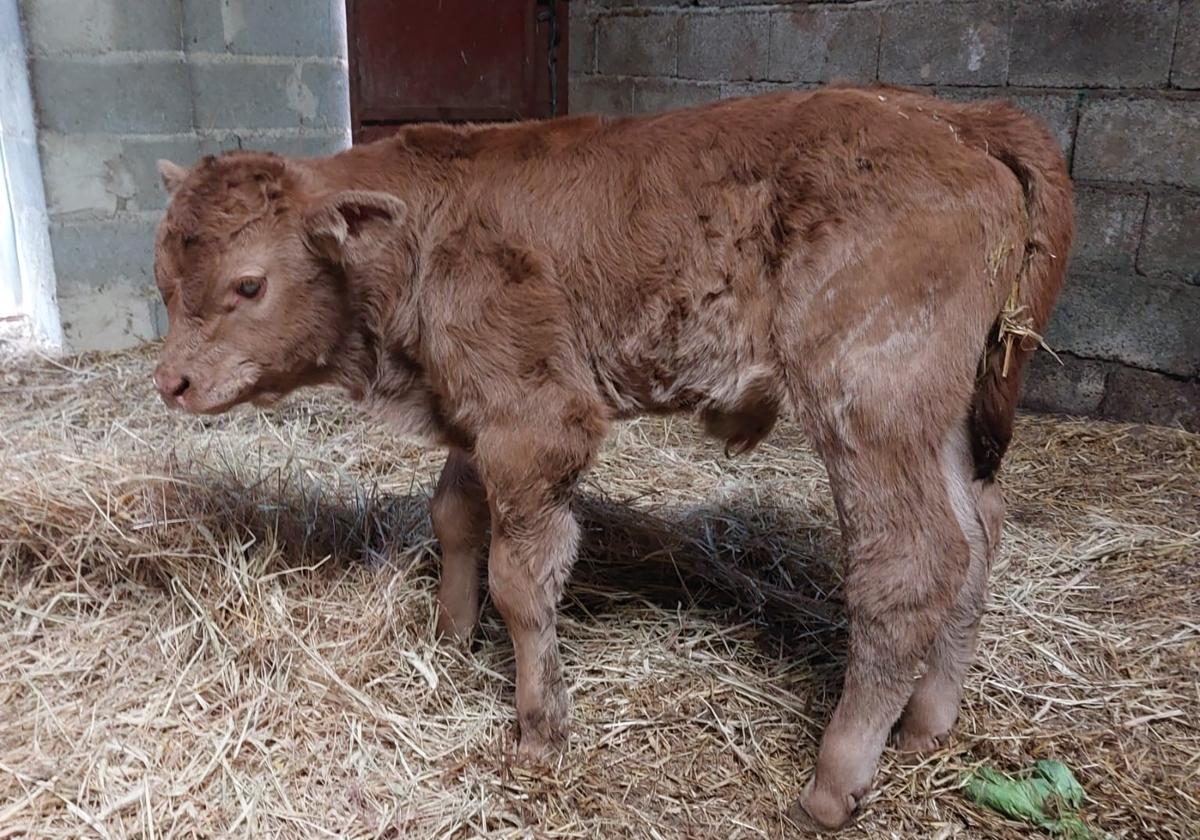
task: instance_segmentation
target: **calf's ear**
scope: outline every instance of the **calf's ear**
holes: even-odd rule
[[[304,213],[304,226],[306,241],[310,249],[319,256],[334,262],[343,262],[351,252],[365,246],[379,243],[388,236],[392,228],[404,222],[407,210],[403,201],[387,193],[361,190],[348,190],[335,193],[319,200]]]
[[[164,187],[168,194],[173,194],[182,182],[186,179],[188,172],[186,168],[179,165],[168,160],[162,159],[157,161],[157,168]]]

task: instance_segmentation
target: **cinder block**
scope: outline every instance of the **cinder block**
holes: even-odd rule
[[[167,309],[159,295],[157,298],[151,301],[151,316],[154,332],[156,338],[162,338],[167,335],[169,328],[169,318]]]
[[[1041,0],[1021,0],[1014,11],[1009,83],[1016,85],[1070,87],[1148,87],[1166,84],[1169,76],[1178,2],[1174,0],[1060,0],[1056,2]]]
[[[177,51],[182,49],[182,15],[180,3],[161,0],[22,0],[28,35],[28,52],[37,55],[50,55],[66,53],[101,53],[119,50],[142,51]]]
[[[1021,406],[1031,411],[1082,416],[1095,416],[1103,399],[1107,372],[1113,365],[1109,363],[1060,354],[1061,363],[1048,353],[1039,351],[1034,354],[1028,366],[1021,399]]]
[[[569,72],[575,74],[592,73],[596,70],[595,51],[597,32],[597,18],[584,3],[571,3],[569,21]]]
[[[138,289],[154,288],[153,269],[153,251],[156,220],[136,218],[81,222],[52,222],[50,233],[60,296],[91,294],[119,283]]]
[[[620,75],[673,75],[675,70],[677,40],[676,29],[677,18],[673,15],[648,14],[623,14],[603,17],[598,21],[597,42],[597,68],[600,73]]]
[[[770,17],[770,49],[768,74],[771,79],[804,82],[827,81],[838,77],[861,82],[876,78],[876,64],[881,22],[879,10],[857,7],[812,6],[774,13]]]
[[[707,80],[746,80],[765,79],[767,72],[770,20],[766,13],[738,12],[713,14],[686,14],[680,20],[678,44],[678,76],[685,78]]]
[[[728,82],[720,84],[720,98],[725,99],[737,97],[746,97],[787,90],[808,90],[820,87],[820,83],[791,83],[769,82]]]
[[[75,352],[120,350],[133,347],[157,337],[155,314],[157,292],[132,285],[126,282],[115,282],[108,286],[78,295],[60,295],[58,302],[64,331],[68,346]]]
[[[1076,230],[1071,266],[1082,269],[1129,271],[1134,268],[1146,206],[1145,193],[1090,187],[1078,187],[1075,192]]]
[[[1179,88],[1192,89],[1200,88],[1200,0],[1182,0],[1179,19],[1176,31],[1176,37],[1171,78],[1171,84]]]
[[[160,209],[165,206],[167,197],[156,169],[156,160],[166,158],[188,167],[200,156],[199,141],[191,135],[165,139],[126,138],[110,135],[96,135],[44,133],[41,140],[47,206],[50,213],[60,217],[74,214],[105,215],[121,212]]]
[[[715,83],[705,83],[668,79],[650,79],[634,81],[634,110],[639,113],[653,113],[700,104],[720,99],[720,85]]]
[[[1171,280],[1159,281],[1130,274],[1072,273],[1063,290],[1046,337],[1051,347],[1083,356],[1121,362],[1178,376],[1193,377],[1200,375],[1200,331],[1195,328],[1200,321],[1200,288]]]
[[[77,213],[110,214],[116,210],[117,198],[113,191],[121,189],[107,177],[105,161],[118,158],[120,154],[120,140],[110,135],[63,134],[44,132],[40,139],[42,152],[46,202],[48,211],[56,216]]]
[[[1173,274],[1195,284],[1200,284],[1200,197],[1188,194],[1157,194],[1150,197],[1143,238],[1138,257],[1138,270],[1150,274]],[[1200,322],[1193,327],[1200,332]]]
[[[1013,93],[1004,88],[984,87],[946,87],[937,89],[937,95],[941,98],[958,101],[1006,100],[1045,123],[1059,143],[1065,155],[1069,158],[1073,145],[1078,103],[1076,96],[1045,93]]]
[[[234,149],[247,149],[261,151],[268,151],[287,156],[312,157],[330,155],[348,148],[350,144],[349,130],[343,131],[312,133],[258,134],[250,132],[225,132],[207,135],[200,139],[200,154],[215,154]]]
[[[183,0],[185,41],[191,50],[253,55],[269,55],[346,57],[343,0]]]
[[[878,76],[882,81],[913,84],[999,85],[1005,82],[1009,51],[1009,6],[1004,0],[983,2],[899,4],[884,10]]]
[[[127,62],[98,61],[86,58],[35,58],[31,63],[33,92],[37,104],[42,129],[65,133],[172,133],[190,130],[192,126],[192,109],[188,69],[180,59],[140,59]]]
[[[628,79],[614,79],[596,76],[570,76],[569,81],[569,107],[572,114],[582,114],[623,115],[631,113],[633,109],[633,81]]]
[[[1041,95],[1035,94],[1017,94],[1009,97],[1018,107],[1043,121],[1058,141],[1063,152],[1069,161],[1074,145],[1078,106],[1078,97],[1050,94]]]
[[[1118,365],[1114,367],[1107,379],[1105,394],[1098,413],[1102,418],[1125,422],[1138,422],[1181,427],[1192,432],[1200,432],[1200,382],[1176,379],[1150,371]]]
[[[196,127],[200,129],[341,128],[349,125],[347,72],[344,66],[326,63],[264,63],[252,61],[221,60],[212,62],[195,62],[192,67],[195,96]]]
[[[335,154],[350,147],[350,135],[348,127],[344,132],[297,136],[288,136],[272,138],[269,142],[265,141],[262,147],[283,155],[306,157],[325,156]]]
[[[1195,188],[1200,186],[1200,101],[1160,98],[1096,99],[1084,103],[1077,136],[1073,175],[1081,179],[1161,183]]]

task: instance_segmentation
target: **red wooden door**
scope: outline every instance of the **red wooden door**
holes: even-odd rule
[[[566,112],[568,28],[566,0],[347,0],[351,104],[355,140],[369,140],[391,132],[397,125],[417,121],[483,121],[546,117]]]

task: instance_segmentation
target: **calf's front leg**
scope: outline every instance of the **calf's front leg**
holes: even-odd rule
[[[485,483],[491,515],[492,533],[488,580],[490,594],[512,637],[516,667],[516,701],[520,731],[519,754],[526,758],[540,758],[565,745],[569,713],[569,698],[561,667],[556,628],[556,609],[576,557],[579,529],[570,508],[576,480],[591,462],[603,432],[601,426],[580,421],[578,415],[566,414],[561,425],[538,433],[532,428],[480,435],[475,454]]]
[[[438,632],[444,637],[460,641],[469,637],[478,620],[480,596],[479,564],[488,518],[486,495],[477,470],[470,456],[461,450],[454,449],[449,453],[430,504],[433,528],[442,550],[441,577],[438,594]]]
[[[516,701],[520,731],[519,752],[523,757],[541,758],[566,744],[570,701],[562,672],[556,629],[557,606],[576,554],[579,528],[565,503],[549,504],[526,498],[506,507],[503,499],[493,506],[493,533],[489,563],[489,591],[512,637],[516,664]]]

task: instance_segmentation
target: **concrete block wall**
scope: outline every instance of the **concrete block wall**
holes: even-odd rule
[[[570,104],[574,112],[640,113],[781,88],[808,88],[835,78],[912,85],[958,100],[1005,96],[1048,123],[1067,154],[1077,189],[1077,236],[1068,284],[1047,337],[1065,364],[1038,353],[1026,389],[1026,404],[1033,408],[1117,419],[1180,424],[1200,431],[1200,0],[829,0],[822,2],[763,0],[572,0]]]
[[[28,53],[63,327],[72,350],[115,349],[159,336],[166,325],[152,277],[153,232],[166,201],[154,165],[160,157],[188,165],[204,154],[237,147],[269,149],[291,154],[325,154],[350,145],[344,1],[335,0],[20,0]]]
[[[55,277],[48,232],[48,223],[27,68],[27,59],[19,21],[17,0],[0,0],[0,357],[34,348],[53,351],[61,346],[62,338],[55,298]]]

